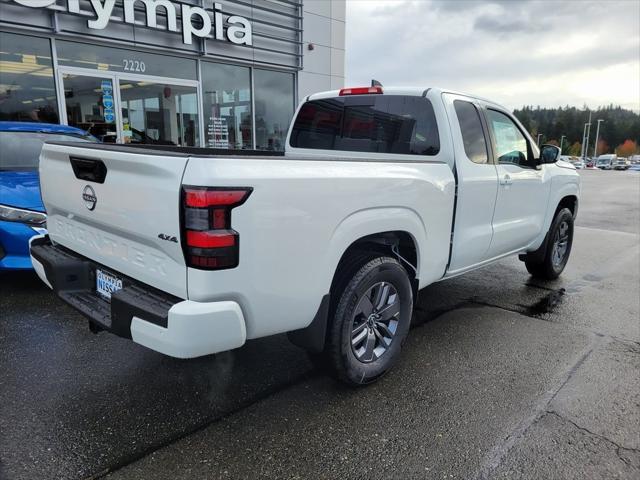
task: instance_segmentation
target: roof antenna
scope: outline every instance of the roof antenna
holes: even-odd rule
[[[371,87],[383,87],[383,85],[378,81],[374,79],[372,79],[371,82]]]

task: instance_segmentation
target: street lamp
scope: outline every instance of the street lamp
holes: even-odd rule
[[[599,134],[600,123],[604,121],[603,119],[598,119],[597,122],[597,126],[595,143],[594,150],[594,159],[597,158],[598,154],[597,152],[598,148]]]
[[[584,161],[587,153],[586,149],[587,145],[586,146],[587,138],[587,129],[589,125],[590,127],[590,123],[585,123],[584,125],[582,141],[581,156]]]
[[[563,141],[566,137],[566,135],[562,135],[561,138],[560,145],[561,155],[562,153],[563,145]]]
[[[589,119],[587,124],[585,124],[585,134],[583,144],[583,159],[587,158],[588,152],[588,146],[590,134],[591,121],[592,117],[592,112],[589,112]]]
[[[543,137],[543,134],[542,133],[538,133],[537,138],[537,144],[538,148],[540,145],[540,139],[542,135]]]

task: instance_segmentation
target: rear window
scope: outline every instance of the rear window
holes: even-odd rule
[[[310,101],[302,106],[293,126],[290,145],[295,148],[419,155],[436,155],[440,149],[438,129],[431,101],[423,97],[392,95],[358,95]]]

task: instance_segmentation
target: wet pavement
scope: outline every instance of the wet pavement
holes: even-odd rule
[[[108,334],[91,335],[83,318],[58,300],[31,275],[0,276],[0,479],[80,479],[104,476],[115,479],[170,478],[638,478],[640,474],[640,236],[640,175],[630,172],[584,171],[583,193],[572,256],[564,275],[556,282],[534,282],[517,259],[509,259],[468,275],[433,285],[422,291],[420,305],[399,366],[374,386],[353,390],[341,386],[312,368],[304,353],[279,336],[253,341],[233,352],[189,361],[174,360]]]

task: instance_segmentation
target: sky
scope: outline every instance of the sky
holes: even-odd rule
[[[346,47],[346,86],[369,85],[372,77],[388,86],[442,87],[483,96],[513,109],[525,105],[595,107],[613,104],[640,112],[640,0],[571,0],[567,1],[509,0],[347,0]]]

